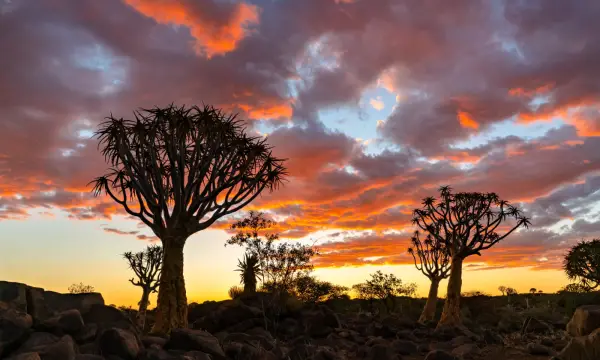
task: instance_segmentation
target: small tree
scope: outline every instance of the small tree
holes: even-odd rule
[[[183,266],[183,249],[188,238],[193,234],[208,228],[221,217],[234,213],[249,204],[266,189],[273,190],[280,184],[285,172],[283,160],[273,157],[271,149],[263,137],[251,137],[246,134],[243,124],[235,115],[226,115],[209,105],[202,108],[169,105],[163,108],[144,109],[134,112],[135,121],[109,116],[96,133],[104,156],[111,167],[107,173],[93,180],[95,195],[106,194],[129,214],[138,218],[152,230],[163,244],[163,261],[155,323],[151,332],[161,334],[168,334],[172,328],[187,328],[187,302]]]
[[[353,285],[352,288],[356,293],[359,298],[367,300],[372,304],[375,300],[382,301],[388,313],[394,310],[395,306],[395,298],[399,296],[411,296],[415,294],[417,286],[415,283],[403,284],[401,279],[397,278],[394,274],[385,274],[380,271],[378,271],[370,275],[371,279],[367,280],[366,282]]]
[[[447,295],[442,314],[438,326],[451,325],[457,325],[461,323],[460,314],[460,298],[462,283],[462,266],[464,259],[472,255],[481,255],[481,251],[488,249],[504,239],[519,227],[529,225],[529,220],[521,214],[521,211],[506,201],[502,200],[494,193],[459,193],[453,194],[449,186],[440,187],[440,198],[429,197],[423,200],[423,207],[414,211],[413,223],[439,241],[443,243],[450,252],[451,258],[451,271],[448,283]],[[515,219],[516,223],[508,228],[506,232],[502,235],[497,232],[499,226],[509,218]]]
[[[418,321],[422,323],[434,320],[435,315],[438,291],[440,281],[448,277],[450,269],[450,257],[449,252],[443,243],[428,235],[424,240],[420,239],[418,231],[415,231],[414,235],[411,239],[413,245],[407,250],[413,257],[416,268],[422,272],[430,281],[430,288],[427,300],[425,306]]]
[[[149,298],[151,293],[155,293],[160,283],[160,274],[162,266],[163,253],[161,245],[150,245],[143,251],[135,253],[129,252],[124,253],[123,256],[127,261],[129,266],[133,271],[138,279],[132,278],[129,280],[134,286],[138,286],[142,288],[142,296],[139,302],[139,307],[137,317],[137,322],[141,329],[144,330],[147,309],[149,304]]]
[[[319,280],[311,276],[306,275],[296,278],[294,286],[294,294],[297,298],[306,303],[314,303],[342,297],[349,289],[346,287],[335,285],[329,282]]]
[[[535,288],[530,288],[529,292],[534,295],[537,293],[537,289]]]
[[[572,283],[566,285],[561,289],[557,292],[560,293],[566,292],[569,293],[585,293],[589,291],[589,289],[581,284],[579,283]]]
[[[68,289],[69,293],[74,294],[78,294],[91,293],[95,292],[94,286],[86,285],[81,282],[82,283],[76,284],[72,284]]]
[[[507,287],[505,286],[500,286],[499,285],[498,290],[501,292],[502,296],[505,296]]]
[[[516,295],[518,294],[517,290],[511,287],[507,287],[506,290],[506,294],[508,303],[510,304],[511,302],[511,296]]]
[[[260,273],[260,267],[259,260],[257,255],[253,254],[246,253],[243,260],[238,260],[238,267],[235,271],[240,271],[240,275],[241,279],[240,282],[244,285],[243,292],[245,294],[252,294],[256,292],[257,284],[257,277]]]
[[[577,281],[581,286],[589,291],[597,288],[600,284],[600,239],[594,239],[591,241],[582,241],[571,248],[565,256],[563,266],[565,272],[570,280]]]
[[[258,259],[260,280],[263,288],[272,291],[291,291],[295,280],[299,277],[304,276],[311,272],[313,268],[310,262],[313,257],[318,254],[317,250],[311,246],[303,245],[299,243],[283,242],[275,244],[279,237],[277,233],[265,233],[263,238],[261,234],[275,225],[274,221],[267,219],[262,212],[250,211],[248,216],[232,225],[231,229],[236,230],[236,234],[228,239],[225,245],[237,245],[246,247],[246,253],[250,256],[254,256]]]

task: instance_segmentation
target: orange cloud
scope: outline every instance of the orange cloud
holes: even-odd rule
[[[477,129],[479,128],[479,124],[474,120],[470,114],[464,111],[459,110],[457,116],[460,124],[465,128]]]
[[[210,1],[202,1],[198,4],[190,1],[146,0],[124,0],[128,4],[146,16],[154,18],[157,22],[165,24],[169,23],[186,26],[197,41],[196,50],[210,58],[216,55],[222,55],[235,50],[239,42],[246,36],[249,26],[257,24],[259,20],[259,12],[257,7],[242,2],[234,4],[229,3],[214,3]]]

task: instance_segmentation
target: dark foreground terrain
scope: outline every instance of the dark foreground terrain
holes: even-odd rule
[[[175,329],[169,337],[149,336],[134,324],[135,311],[105,305],[101,294],[61,294],[17,283],[0,282],[0,358],[19,360],[103,360],[207,360],[211,359],[268,360],[334,360],[355,359],[392,360],[513,359],[517,360],[534,359],[589,360],[600,359],[600,303],[596,294],[541,295],[529,298],[514,296],[509,304],[506,297],[477,296],[464,299],[463,315],[466,327],[435,330],[435,326],[420,325],[416,321],[422,301],[417,299],[399,299],[389,311],[381,311],[377,304],[370,304],[356,300],[340,299],[318,304],[303,304],[291,297],[282,298],[263,293],[226,301],[189,305],[190,329]],[[153,316],[150,312],[146,328],[151,326]]]

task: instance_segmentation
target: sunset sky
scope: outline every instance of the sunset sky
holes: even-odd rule
[[[500,284],[525,292],[534,287],[551,293],[568,283],[560,268],[564,251],[579,240],[600,237],[600,61],[600,1],[529,0],[523,1],[421,0],[246,0],[0,0],[0,257],[0,280],[15,281],[62,292],[79,281],[94,286],[109,303],[136,306],[142,292],[127,281],[132,275],[120,253],[141,250],[154,239],[151,232],[105,197],[94,198],[86,184],[107,168],[91,135],[106,115],[129,117],[136,108],[180,104],[212,104],[248,119],[248,132],[266,136],[277,156],[288,158],[289,180],[281,189],[258,198],[249,208],[262,209],[279,222],[282,238],[316,243],[324,254],[316,260],[318,278],[349,286],[367,279],[369,273],[382,270],[419,285],[419,295],[427,294],[428,280],[415,269],[406,250],[412,230],[411,213],[424,196],[436,195],[439,185],[450,185],[457,191],[492,191],[522,208],[534,225],[465,263],[463,291],[481,290],[495,295]],[[240,281],[234,269],[243,249],[222,246],[229,235],[226,231],[230,218],[191,237],[185,248],[185,272],[189,302],[226,298],[228,288]]]

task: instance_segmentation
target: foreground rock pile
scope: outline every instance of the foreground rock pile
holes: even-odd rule
[[[323,305],[306,306],[293,301],[277,304],[270,303],[268,298],[253,297],[216,303],[191,304],[189,311],[190,329],[175,329],[168,337],[143,335],[126,314],[112,306],[106,306],[101,294],[60,294],[15,283],[0,282],[0,358],[18,360],[224,360],[342,360],[346,359],[393,360],[406,360],[533,359],[588,360],[600,359],[600,306],[585,306],[578,309],[564,331],[555,332],[553,326],[534,319],[529,320],[518,338],[526,342],[516,347],[492,329],[479,329],[473,332],[464,328],[452,328],[436,330],[399,316],[376,318],[363,314],[340,315]]]

